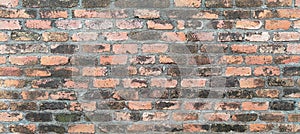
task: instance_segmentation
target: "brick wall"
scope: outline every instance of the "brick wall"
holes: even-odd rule
[[[112,0],[0,0],[0,84],[0,132],[7,133],[106,133],[126,133],[205,132],[241,132],[245,133],[264,132],[270,133],[277,132],[300,132],[300,126],[299,100],[300,94],[300,0]]]

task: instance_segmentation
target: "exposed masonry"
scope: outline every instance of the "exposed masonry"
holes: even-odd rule
[[[112,0],[0,0],[0,74],[1,78],[0,101],[0,133],[124,133],[157,133],[176,132],[183,133],[196,132],[234,132],[253,133],[257,132],[276,133],[284,132],[291,133],[300,131],[299,99],[300,95],[300,0]]]

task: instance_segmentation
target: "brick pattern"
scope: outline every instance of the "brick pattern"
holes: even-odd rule
[[[245,133],[257,132],[262,133],[296,133],[300,131],[300,101],[300,64],[300,0],[0,0],[0,111],[0,133],[23,133],[27,134],[40,133],[165,133],[173,132],[188,133],[240,132]]]

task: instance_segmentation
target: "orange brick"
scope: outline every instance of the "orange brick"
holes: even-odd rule
[[[183,121],[194,120],[198,120],[198,114],[196,113],[187,113],[177,112],[172,114],[172,119],[176,121]]]
[[[208,121],[228,121],[230,118],[230,114],[226,113],[206,113],[208,114],[204,114],[204,119]]]
[[[10,56],[9,59],[10,63],[16,65],[34,65],[38,63],[38,58],[35,56]]]
[[[144,79],[123,79],[123,83],[122,81],[124,88],[143,88],[147,87],[147,81]]]
[[[113,49],[112,47],[114,53],[117,54],[134,54],[138,52],[138,45],[136,44],[117,44],[113,45]]]
[[[244,20],[240,20],[242,21],[237,21],[236,24],[236,28],[243,29],[259,29],[263,26],[262,25],[261,21],[256,21]]]
[[[25,86],[26,84],[24,80],[16,80],[11,79],[7,80],[4,80],[4,86],[6,87],[10,87],[21,88]]]
[[[64,10],[43,10],[39,12],[41,13],[40,14],[41,18],[50,18],[54,19],[61,18],[67,18],[68,16],[68,12]]]
[[[279,19],[280,18],[300,18],[300,9],[278,9],[276,10],[278,14]]]
[[[25,25],[27,28],[38,29],[51,29],[51,21],[45,20],[27,20],[25,23]]]
[[[259,56],[246,56],[245,59],[245,63],[248,64],[271,64],[272,62],[272,56],[261,55]]]
[[[280,91],[275,89],[258,89],[260,90],[256,90],[256,94],[258,97],[265,98],[278,98],[280,93]]]
[[[15,20],[0,20],[0,29],[3,30],[14,30],[21,29],[21,26],[19,21]]]
[[[250,76],[251,74],[251,68],[249,67],[227,67],[226,70],[225,74],[227,75],[225,76]]]
[[[0,115],[1,116],[0,121],[3,122],[15,122],[19,121],[23,119],[23,114],[21,113],[15,113],[1,112]]]
[[[257,46],[255,45],[231,45],[231,50],[235,53],[255,53],[257,50]]]
[[[284,30],[288,30],[290,28],[291,24],[291,22],[287,20],[266,20],[265,23],[265,29],[270,30],[277,30],[281,29]]]
[[[139,101],[129,101],[128,104],[129,109],[134,110],[147,110],[152,109],[152,102],[148,101],[143,101],[145,102]]]
[[[254,75],[257,76],[276,76],[280,75],[280,69],[278,67],[270,66],[262,66],[258,67],[255,67],[254,71]]]
[[[275,127],[271,124],[250,124],[249,126],[249,130],[252,132],[267,132],[271,130],[273,129],[271,128]]]
[[[21,69],[16,67],[0,67],[0,76],[20,76],[22,73]]]
[[[148,30],[149,29],[153,29],[164,30],[168,30],[169,28],[169,30],[174,28],[171,22],[162,20],[151,20],[147,21]]]
[[[0,40],[1,42],[6,41],[8,41],[9,37],[10,36],[6,33],[2,32],[0,32]]]
[[[111,78],[107,79],[95,79],[93,85],[95,86],[93,87],[100,88],[115,88],[118,84],[119,86],[120,81],[118,79],[114,79]]]
[[[85,76],[105,76],[107,72],[107,68],[105,67],[84,67],[82,70],[82,75]]]
[[[242,110],[256,110],[254,111],[258,110],[260,111],[264,110],[268,110],[269,104],[269,102],[242,102]]]
[[[5,64],[6,62],[6,57],[2,56],[0,56],[0,64]]]
[[[11,7],[16,7],[18,4],[19,0],[1,0],[0,2],[0,6],[2,7],[13,8]]]
[[[103,65],[115,65],[120,64],[118,65],[122,64],[126,64],[127,62],[127,57],[128,59],[127,55],[113,55],[111,56],[100,56],[100,64]]]
[[[194,133],[195,132],[208,132],[208,129],[205,129],[205,125],[197,124],[183,124],[183,131],[186,132]]]
[[[300,20],[295,20],[294,23],[293,28],[300,28]],[[300,3],[300,2],[299,1],[299,3]],[[299,5],[300,7],[300,4]]]
[[[42,56],[40,60],[41,60],[41,65],[64,65],[68,63],[69,62],[69,58],[64,56]]]

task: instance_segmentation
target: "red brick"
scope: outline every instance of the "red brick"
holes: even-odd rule
[[[33,77],[44,77],[51,76],[51,72],[49,70],[45,69],[37,69],[32,68],[28,69],[24,69],[26,70],[24,71],[26,76]]]
[[[72,38],[71,36],[72,41],[78,42],[83,41],[94,41],[98,39],[98,33],[94,32],[78,32],[80,33],[76,33],[72,35]]]
[[[288,114],[288,121],[291,122],[299,122],[300,120],[300,114]]]
[[[200,7],[201,5],[201,0],[174,0],[175,6],[178,7]]]
[[[31,12],[27,12],[30,10],[18,9],[9,9],[7,10],[3,9],[1,10],[0,11],[0,17],[3,18],[34,18],[36,17],[36,13],[35,12],[29,13]]]
[[[228,121],[230,118],[230,114],[226,113],[208,113],[204,114],[204,119],[207,121]]]
[[[272,56],[262,55],[258,56],[246,56],[245,59],[245,63],[248,64],[271,64],[272,62]]]
[[[35,133],[37,128],[36,129],[36,125],[34,124],[29,124],[23,125],[19,124],[21,125],[17,124],[19,125],[11,125],[9,126],[10,132],[19,133]]]
[[[73,125],[69,125],[68,129],[68,133],[74,134],[81,133],[95,133],[95,128],[94,124],[71,124]]]
[[[66,79],[63,81],[65,81],[63,85],[63,87],[68,88],[73,88],[71,89],[75,88],[86,89],[89,87],[89,81],[82,81],[72,80]]]
[[[168,49],[168,45],[166,44],[143,44],[142,48],[142,52],[145,53],[165,53]]]
[[[300,9],[278,9],[276,10],[278,14],[279,19],[280,18],[300,18]]]
[[[80,103],[76,102],[72,102],[71,101],[69,110],[72,111],[95,111],[96,109],[96,102],[82,102]]]
[[[51,21],[45,20],[28,20],[25,22],[25,26],[28,28],[37,29],[41,29],[46,30],[44,29],[49,29],[53,28],[51,26]]]
[[[238,102],[218,102],[220,103],[216,103],[215,106],[215,110],[240,110],[240,107],[242,105]]]
[[[214,34],[213,32],[199,32],[197,33],[188,33],[187,36],[187,40],[190,41],[194,42],[199,41],[213,41],[215,39]]]
[[[161,38],[163,41],[172,42],[184,42],[186,41],[186,37],[184,33],[182,32],[164,32],[161,37]]]
[[[152,109],[152,102],[150,101],[129,101],[128,104],[128,108],[131,110],[147,110]]]
[[[127,32],[105,32],[101,35],[104,36],[107,41],[120,41],[127,40],[128,39],[128,35]]]
[[[11,8],[14,7],[18,6],[18,4],[19,0],[1,0],[0,2],[0,6],[3,7]]]
[[[228,76],[250,76],[251,74],[251,68],[249,67],[227,67],[226,70],[225,75]]]
[[[35,56],[10,56],[9,59],[10,63],[16,65],[34,65],[38,63],[38,58]]]
[[[144,112],[142,116],[143,121],[164,121],[168,119],[169,114],[165,112]]]
[[[82,75],[85,76],[106,76],[107,70],[107,68],[105,67],[84,67],[82,70]]]
[[[151,86],[153,87],[168,88],[175,88],[177,84],[177,80],[169,80],[165,78],[152,78],[151,81]]]
[[[271,128],[275,127],[271,124],[249,124],[249,128],[250,132],[267,132],[271,130],[273,129]]]
[[[125,89],[123,90],[118,90],[114,92],[113,93],[112,98],[114,98],[116,100],[139,100],[139,95],[138,91],[131,89]]]
[[[127,57],[128,59],[127,55],[113,55],[109,56],[100,56],[100,64],[103,65],[115,65],[126,64],[127,62]]]
[[[267,0],[266,5],[269,7],[279,7],[292,6],[292,0]]]
[[[6,62],[6,57],[2,56],[1,58],[0,56],[0,64],[5,64]],[[1,36],[1,35],[0,34],[0,36]]]
[[[43,10],[39,12],[41,13],[40,14],[41,18],[50,18],[54,19],[61,18],[67,18],[68,16],[68,12],[64,10]]]
[[[158,10],[143,9],[138,9],[134,10],[134,16],[135,16],[142,19],[153,19],[160,18],[160,14]]]
[[[120,82],[118,79],[108,78],[110,79],[95,79],[93,83],[93,86],[97,88],[116,88],[116,86],[118,86]]]
[[[212,108],[212,104],[208,102],[199,102],[195,101],[197,102],[185,102],[184,105],[184,109],[189,110],[211,110]]]
[[[233,56],[227,55],[229,56],[225,56],[221,57],[220,62],[220,63],[225,64],[242,64],[243,62],[243,57],[241,56]]]
[[[278,67],[270,66],[258,66],[260,67],[255,67],[254,70],[254,75],[257,76],[276,76],[280,75],[280,69]]]
[[[291,54],[300,54],[300,44],[288,44],[287,46],[287,50],[286,51]]]
[[[23,119],[23,117],[22,113],[15,113],[1,112],[0,115],[1,116],[0,121],[3,122],[15,122],[19,121]]]
[[[56,91],[50,94],[50,98],[53,100],[75,100],[77,99],[76,94],[74,91]]]
[[[113,52],[116,54],[134,54],[138,52],[138,45],[136,44],[114,44],[112,50],[113,48]]]
[[[7,79],[6,81],[5,79],[3,85],[4,83],[4,87],[10,87],[21,88],[25,86],[26,85],[25,80],[21,80]]]
[[[22,72],[20,69],[21,68],[13,67],[0,67],[0,76],[21,76]]]
[[[273,41],[299,41],[300,37],[300,33],[298,32],[275,32],[274,34]]]
[[[194,133],[195,132],[208,132],[208,129],[204,129],[206,128],[204,126],[206,125],[194,124],[183,124],[183,131],[186,132]]]
[[[278,98],[280,93],[280,91],[275,89],[258,89],[260,90],[256,90],[256,94],[258,97],[265,98]]]
[[[171,110],[180,109],[181,105],[182,104],[178,101],[157,101],[155,104],[155,108],[159,110]]]
[[[264,87],[264,80],[259,78],[244,78],[240,79],[240,87],[243,88],[251,88]]]
[[[231,50],[235,53],[255,53],[257,50],[257,46],[255,45],[231,45]]]
[[[169,30],[174,28],[171,22],[162,20],[149,20],[148,19],[147,24],[148,29],[152,29],[165,30]]]
[[[64,42],[68,41],[69,37],[69,34],[65,32],[45,32],[42,34],[43,40],[43,41],[48,42]]]
[[[147,81],[144,79],[123,79],[123,83],[122,81],[124,88],[146,88],[147,86]]]
[[[183,121],[194,120],[198,120],[198,114],[196,113],[187,113],[177,112],[172,114],[172,119],[175,121]]]
[[[133,64],[154,64],[155,62],[155,56],[134,56],[136,57],[132,57],[130,60],[130,63]]]
[[[208,80],[204,79],[182,79],[181,84],[181,86],[186,88],[201,87],[205,87],[206,81]]]
[[[9,37],[10,36],[6,33],[2,32],[0,32],[0,40],[1,42],[8,41]]]
[[[143,28],[143,22],[139,20],[116,20],[116,26],[120,29],[138,29]]]
[[[68,63],[69,58],[64,56],[42,56],[40,60],[41,60],[41,65],[64,65]]]
[[[14,30],[21,29],[21,26],[19,21],[15,20],[0,20],[0,30]]]
[[[55,23],[55,24],[57,28],[67,30],[65,29],[69,30],[78,29],[82,28],[82,25],[80,20],[57,20]]]
[[[22,91],[21,95],[24,101],[25,100],[47,100],[49,97],[49,93],[44,91],[38,90],[32,90],[28,91]]]
[[[291,24],[291,22],[287,20],[266,20],[265,23],[265,29],[270,30],[277,30],[281,29],[282,30],[288,30],[290,28]]]
[[[263,26],[262,25],[261,21],[257,21],[247,20],[240,20],[242,21],[237,21],[236,24],[236,28],[243,29],[259,29]]]
[[[268,110],[269,104],[269,102],[242,102],[242,110],[256,110],[254,111],[258,110],[260,111],[264,110]]]

